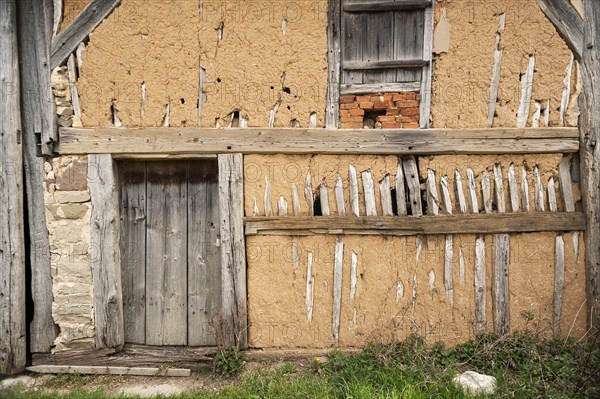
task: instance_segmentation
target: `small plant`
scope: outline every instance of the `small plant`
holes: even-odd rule
[[[216,355],[214,359],[214,369],[215,373],[220,375],[229,377],[238,374],[243,368],[246,363],[246,356],[241,352],[237,350],[233,349],[225,349],[219,351]]]

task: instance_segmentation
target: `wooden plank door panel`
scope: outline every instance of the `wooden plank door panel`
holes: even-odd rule
[[[148,200],[147,213],[146,268],[146,345],[187,345],[187,168],[187,164],[172,162],[147,162],[147,196]]]
[[[395,12],[394,39],[394,59],[399,60],[415,60],[423,58],[424,22],[424,10],[410,12],[404,11]],[[422,68],[416,69],[397,69],[396,82],[412,82],[421,80]]]
[[[380,13],[368,13],[366,17],[366,30],[363,29],[363,34],[366,34],[365,47],[363,51],[363,61],[369,62],[384,61],[388,61],[394,59],[394,13],[390,12],[384,12]],[[365,70],[363,73],[363,83],[394,83],[396,79],[396,70]]]
[[[145,282],[146,274],[146,164],[142,162],[128,161],[120,164],[118,169],[120,185],[120,214],[121,224],[120,228],[121,274],[123,301],[125,342],[140,344],[144,344],[146,337],[145,329],[146,321],[145,313],[146,301],[146,286]]]
[[[212,322],[213,317],[219,317],[221,306],[221,257],[220,248],[218,243],[220,234],[218,188],[218,164],[214,161],[198,161],[189,163],[188,186],[188,330],[188,346],[207,346],[216,344]]]

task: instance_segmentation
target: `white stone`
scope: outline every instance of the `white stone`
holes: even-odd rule
[[[82,203],[90,201],[90,195],[88,191],[56,191],[54,194],[56,200],[60,203]]]
[[[13,388],[17,386],[20,386],[24,388],[28,388],[32,387],[35,383],[35,379],[26,375],[22,375],[17,377],[5,379],[0,382],[0,385],[5,388]]]
[[[474,395],[481,394],[493,394],[496,388],[496,379],[495,377],[482,374],[472,371],[467,371],[456,376],[453,380],[454,383],[462,387],[467,392]]]

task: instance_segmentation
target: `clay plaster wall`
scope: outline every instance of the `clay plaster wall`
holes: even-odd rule
[[[232,111],[238,111],[241,118],[245,118],[250,126],[269,127],[270,111],[276,107],[274,126],[289,127],[294,119],[303,127],[307,127],[311,113],[317,115],[317,126],[324,125],[325,95],[327,78],[326,43],[326,1],[290,0],[275,2],[263,0],[242,1],[206,1],[188,0],[166,1],[125,0],[92,34],[84,55],[84,67],[78,82],[84,126],[112,126],[111,105],[115,107],[121,123],[125,126],[163,126],[166,122],[170,126],[197,126],[200,71],[205,70],[204,92],[206,99],[202,108],[202,127],[228,126]]]
[[[438,54],[434,56],[432,107],[433,127],[451,128],[486,127],[490,86],[496,46],[496,34],[499,29],[500,15],[505,14],[506,25],[500,36],[499,48],[503,51],[499,89],[499,95],[494,122],[494,127],[516,127],[517,113],[521,96],[520,76],[526,72],[530,55],[535,54],[535,70],[532,89],[532,97],[527,126],[531,126],[536,101],[540,101],[543,109],[550,100],[550,126],[560,126],[559,110],[563,93],[566,69],[570,61],[570,51],[541,11],[537,0],[443,0],[436,7],[436,20],[438,24],[435,32]],[[567,118],[570,125],[576,124],[576,97],[577,69],[574,65],[571,78],[571,107]]]
[[[335,236],[304,237],[254,236],[247,239],[248,269],[249,342],[250,346],[268,348],[329,347],[337,344],[343,347],[359,347],[370,341],[386,341],[405,338],[413,332],[425,336],[429,343],[442,340],[451,345],[471,338],[475,335],[474,290],[474,256],[475,237],[471,235],[455,235],[453,263],[454,306],[449,305],[443,283],[444,253],[444,236],[410,237],[378,237],[344,236],[342,296],[339,341],[335,341],[332,334],[333,272]],[[509,272],[511,327],[515,329],[530,329],[545,337],[552,336],[554,269],[554,233],[511,235],[511,248]],[[577,239],[578,251],[575,255],[573,234],[565,234],[566,265],[565,296],[561,322],[561,335],[583,336],[586,328],[585,303],[583,248],[581,236]],[[487,331],[493,331],[491,281],[492,236],[486,236],[487,313]],[[310,251],[313,257],[314,296],[312,320],[308,319],[306,304],[307,259]],[[353,304],[350,298],[350,270],[352,251],[358,258],[356,292]],[[464,269],[460,267],[462,257]]]

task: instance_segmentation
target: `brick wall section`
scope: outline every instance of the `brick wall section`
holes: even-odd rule
[[[415,92],[403,92],[401,93],[386,93],[355,95],[344,95],[340,97],[340,128],[363,128],[367,127],[372,128],[419,128],[419,115],[420,95]],[[365,121],[365,117],[373,120],[369,121]]]

